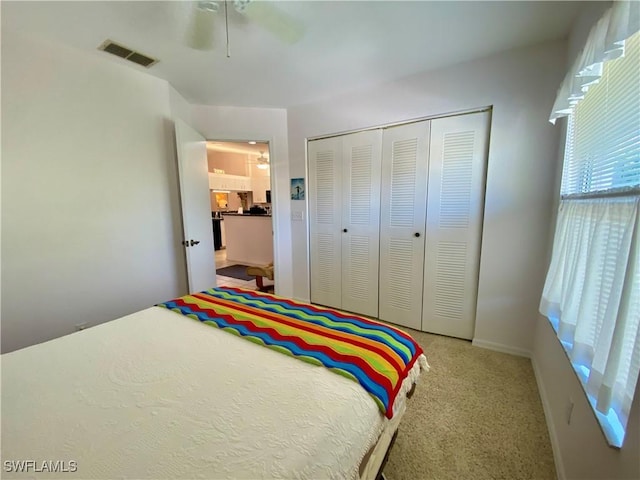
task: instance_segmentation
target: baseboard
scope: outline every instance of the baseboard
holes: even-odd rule
[[[542,377],[534,357],[532,357],[531,361],[542,404],[553,453],[554,461],[558,480],[566,480],[566,476],[560,452],[559,442],[557,436],[554,422],[545,387],[542,381]]]
[[[472,345],[478,347],[496,351],[524,357],[529,358],[532,356],[530,351],[523,349],[506,345],[478,339],[474,339],[472,342]]]

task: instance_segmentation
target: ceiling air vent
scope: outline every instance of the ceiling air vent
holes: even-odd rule
[[[118,44],[110,40],[105,40],[98,48],[98,49],[125,59],[142,66],[146,68],[149,68],[159,61],[158,60]]]

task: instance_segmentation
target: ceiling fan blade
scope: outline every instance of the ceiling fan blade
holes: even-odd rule
[[[191,16],[186,34],[186,41],[188,46],[194,49],[203,50],[210,50],[214,48],[215,20],[219,7],[218,3],[211,1],[200,1],[193,3]]]
[[[235,0],[234,5],[235,9],[246,16],[252,21],[273,34],[282,41],[289,44],[293,44],[299,41],[303,37],[305,29],[303,25],[297,20],[279,8],[269,1]]]

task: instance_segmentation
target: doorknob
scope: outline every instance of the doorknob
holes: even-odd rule
[[[417,233],[414,233],[415,238],[416,237],[420,237],[420,233],[419,232],[415,232]]]
[[[200,243],[200,241],[194,241],[192,238],[190,241],[190,246],[192,246],[196,245]]]
[[[344,233],[347,233],[348,230],[345,228],[343,230]]]

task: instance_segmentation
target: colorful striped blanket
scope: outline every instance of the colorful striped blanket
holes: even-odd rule
[[[264,293],[228,287],[219,287],[191,295],[187,295],[158,305],[235,334],[278,351],[310,363],[323,366],[358,383],[371,395],[387,418],[391,418],[396,411],[395,400],[406,393],[412,386],[421,370],[428,368],[422,349],[409,335],[396,328],[371,320],[330,309],[302,303]]]

